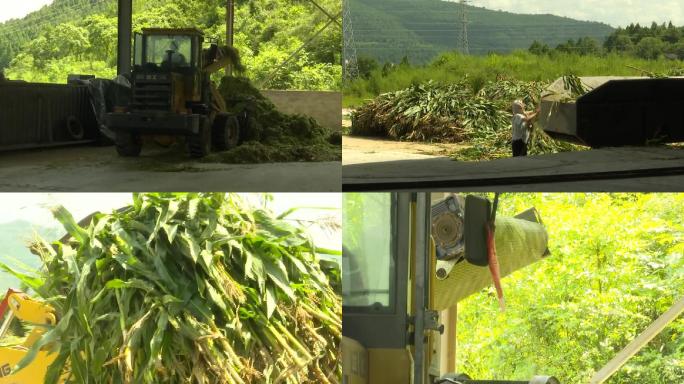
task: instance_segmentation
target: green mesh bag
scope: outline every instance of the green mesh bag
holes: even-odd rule
[[[513,218],[496,218],[495,244],[500,268],[501,279],[513,272],[541,259],[547,255],[548,234],[542,224],[525,220]],[[433,310],[443,310],[449,308],[470,295],[479,291],[484,288],[493,284],[489,267],[481,267],[463,261],[452,266],[449,261],[439,261],[436,267],[446,273],[445,279],[434,279],[433,295]]]

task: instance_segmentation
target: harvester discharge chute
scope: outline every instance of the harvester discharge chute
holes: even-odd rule
[[[675,77],[665,78],[619,77],[580,77],[581,82],[587,93],[578,96],[566,88],[564,77],[555,81],[542,96],[540,122],[545,132],[555,139],[576,143],[595,148],[603,147],[642,146],[657,143],[674,143],[684,141],[684,78]]]

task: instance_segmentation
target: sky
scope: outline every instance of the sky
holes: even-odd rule
[[[52,3],[53,0],[0,0],[2,4],[2,11],[0,14],[0,22],[15,18],[21,18],[31,12],[38,10],[43,6]]]
[[[649,25],[654,21],[661,23],[671,21],[676,25],[684,26],[684,0],[678,0],[549,0],[543,1],[521,0],[471,0],[472,5],[491,9],[508,11],[516,13],[551,14],[568,17],[580,20],[603,22],[615,27],[628,25],[632,22]]]

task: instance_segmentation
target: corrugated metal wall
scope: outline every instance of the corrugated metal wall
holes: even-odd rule
[[[32,148],[61,145],[96,140],[98,136],[97,126],[91,104],[87,86],[77,85],[44,84],[17,82],[0,82],[0,150]],[[73,137],[67,128],[67,121],[75,119],[81,124],[85,133],[83,139],[78,140]]]

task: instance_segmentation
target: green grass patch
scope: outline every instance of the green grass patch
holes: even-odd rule
[[[508,55],[494,54],[482,56],[467,56],[452,52],[443,54],[429,64],[424,66],[399,65],[387,70],[378,69],[373,71],[368,79],[358,79],[345,86],[344,106],[351,107],[362,105],[365,101],[383,93],[400,90],[416,84],[420,84],[430,80],[440,83],[459,82],[467,75],[471,82],[495,81],[505,79],[512,79],[524,81],[544,81],[549,82],[569,73],[581,76],[640,76],[644,74],[639,70],[656,73],[667,73],[674,69],[684,69],[684,62],[675,60],[646,60],[614,54],[602,56],[584,56],[561,53],[539,56],[523,51],[517,51]]]

